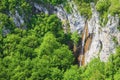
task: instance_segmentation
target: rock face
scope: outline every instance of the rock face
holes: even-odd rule
[[[118,24],[119,26],[119,19],[117,15],[113,17],[113,16],[108,15],[108,21],[106,25],[104,27],[100,26],[100,23],[99,14],[95,9],[94,3],[91,3],[92,13],[92,17],[88,22],[88,27],[89,33],[92,33],[93,34],[93,38],[89,49],[85,54],[85,63],[88,63],[92,58],[96,57],[100,57],[101,61],[107,62],[105,61],[107,61],[110,54],[113,53],[114,53],[116,46],[115,42],[113,41],[113,37],[116,37],[117,41],[120,42],[120,34],[119,36],[120,32],[117,29]]]
[[[20,16],[17,10],[16,9],[14,16],[10,11],[10,16],[13,17],[14,22],[17,27],[19,27],[24,24],[24,18],[23,20],[24,16]]]
[[[68,23],[69,24],[71,32],[78,31],[78,33],[82,33],[83,30],[85,25],[85,18],[79,14],[79,12],[76,6],[72,0],[70,3],[69,1],[69,5],[70,5],[72,10],[71,14],[68,13],[64,10],[62,4],[60,7],[56,7],[57,11],[54,13],[57,14],[58,18],[60,18],[64,25],[64,28],[65,30],[69,27],[65,24]]]
[[[36,12],[40,12],[38,11],[43,12],[46,14],[49,14],[48,10],[44,7],[43,6],[36,3],[34,3],[34,7],[36,8]]]

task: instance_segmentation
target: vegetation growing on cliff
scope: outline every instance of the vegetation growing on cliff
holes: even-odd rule
[[[108,19],[108,14],[114,16],[117,14],[120,18],[120,8],[119,4],[120,6],[120,1],[118,0],[99,0],[96,5],[96,8],[99,13],[100,13],[101,25],[103,26],[107,23]]]
[[[77,7],[80,12],[80,14],[84,16],[89,19],[91,16],[92,15],[90,3],[93,2],[96,4],[96,8],[97,10],[100,14],[101,25],[103,26],[107,23],[108,19],[108,14],[113,15],[111,16],[115,16],[117,13],[120,18],[120,8],[119,4],[120,6],[120,1],[118,0],[73,0],[77,6]]]
[[[75,4],[76,4],[79,11],[82,16],[83,14],[86,18],[90,18],[92,14],[89,2],[88,3],[89,0],[88,1],[84,0],[74,0]]]

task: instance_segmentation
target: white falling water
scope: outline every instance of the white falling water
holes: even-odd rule
[[[81,53],[82,55],[84,53],[84,49],[85,41],[86,33],[85,35],[86,31],[86,29],[83,36],[82,44]]]
[[[82,39],[83,37],[82,41],[81,52],[79,53],[80,57],[79,66],[83,65],[82,64],[83,58],[85,53],[84,52],[85,44],[86,38],[87,28],[88,26],[86,24],[84,30],[82,34],[83,34],[83,35]]]

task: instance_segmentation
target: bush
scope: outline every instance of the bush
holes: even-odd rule
[[[66,3],[64,7],[64,9],[65,9],[67,13],[71,13],[72,11],[71,7],[70,7],[69,3]]]
[[[120,16],[120,1],[118,0],[112,0],[111,3],[111,5],[109,9],[110,14],[114,16],[115,14],[119,14]]]
[[[97,12],[98,11],[102,14],[105,12],[103,11],[107,11],[110,5],[110,1],[108,0],[99,0],[96,5]]]

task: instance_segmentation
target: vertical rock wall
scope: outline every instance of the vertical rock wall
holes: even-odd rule
[[[116,37],[119,43],[120,41],[120,31],[117,30],[117,28],[119,25],[119,19],[117,15],[113,17],[113,16],[108,15],[108,21],[106,25],[102,27],[101,25],[100,27],[100,24],[99,13],[96,11],[94,3],[91,3],[92,13],[92,17],[88,22],[88,26],[89,34],[93,33],[91,34],[93,34],[92,38],[93,37],[90,47],[90,48],[85,54],[85,64],[89,62],[90,62],[90,60],[96,57],[100,57],[101,61],[107,62],[105,61],[107,61],[110,54],[115,52],[116,45],[114,41],[113,42],[113,37]]]
[[[60,18],[64,25],[68,22],[69,26],[65,25],[67,26],[64,26],[64,29],[68,29],[66,28],[70,26],[70,30],[71,32],[78,31],[78,33],[82,33],[83,30],[85,25],[85,18],[79,14],[79,12],[76,5],[75,5],[73,1],[69,2],[68,2],[71,8],[72,12],[70,14],[65,11],[63,7],[63,5],[58,6],[54,7],[58,10],[54,13],[57,14],[58,18]]]

